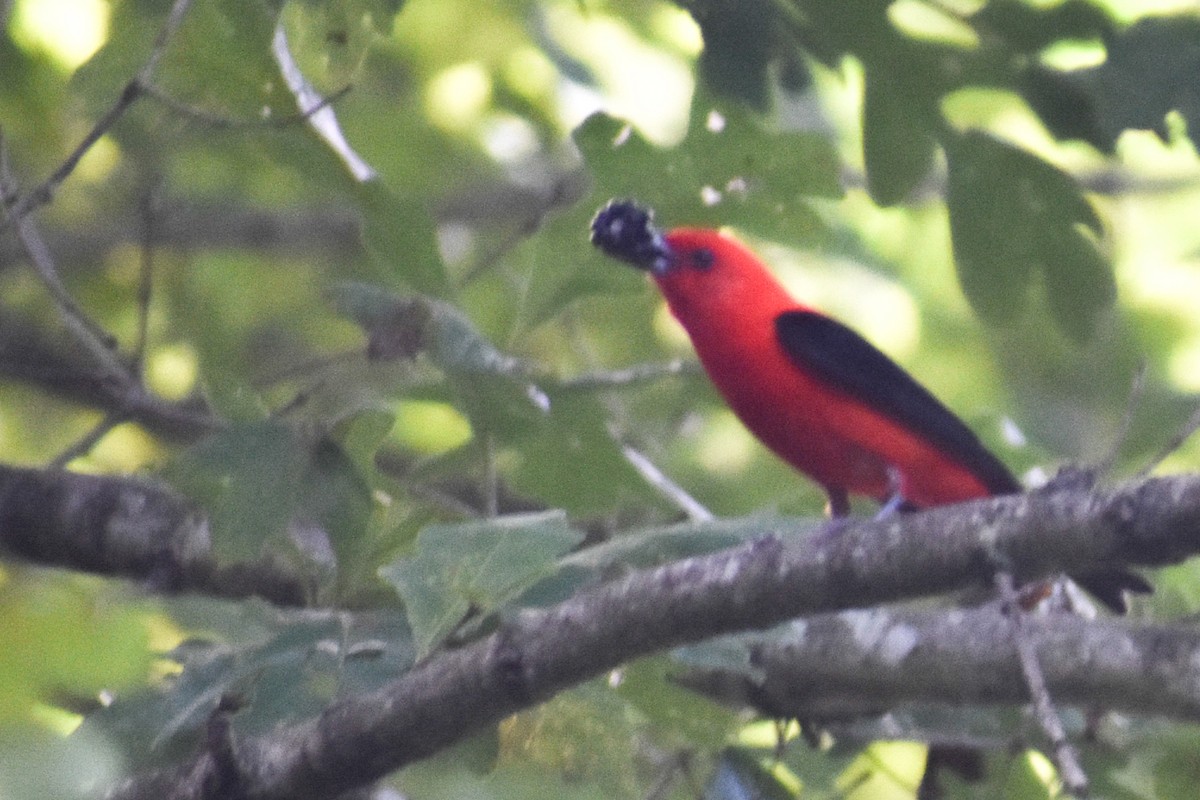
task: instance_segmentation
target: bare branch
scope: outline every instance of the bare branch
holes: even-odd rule
[[[1020,576],[1032,577],[1059,570],[1080,571],[1108,563],[1163,564],[1200,550],[1200,476],[1153,479],[1107,491],[1038,493],[993,499],[877,521],[854,522],[819,545],[777,530],[744,546],[643,571],[582,591],[555,607],[519,612],[490,637],[435,655],[377,692],[341,699],[315,719],[239,744],[237,793],[260,798],[322,798],[370,782],[567,688],[648,653],[730,632],[764,628],[796,616],[949,590],[989,580],[993,564],[1006,563]],[[202,752],[178,767],[131,779],[111,792],[112,800],[210,797],[215,765],[212,753]],[[1123,635],[1142,643],[1143,668],[1177,679],[1172,692],[1191,694],[1187,704],[1152,706],[1176,714],[1200,710],[1196,650],[1155,647],[1161,629],[1142,635],[1132,630]],[[1042,652],[1051,686],[1058,687],[1059,657]],[[1015,659],[1008,670],[1023,701],[1026,689]],[[1138,671],[1136,695],[1161,688]],[[1093,624],[1067,617],[1052,617],[1039,626]],[[1003,621],[996,637],[1012,654],[1008,623]],[[981,696],[994,689],[978,673],[971,673]],[[934,662],[942,675],[953,666],[953,658]],[[1069,665],[1090,662],[1073,651]],[[915,658],[911,653],[889,646],[888,653]],[[1105,658],[1108,650],[1094,650],[1090,660]]]
[[[178,402],[165,401],[146,391],[137,382],[121,380],[115,381],[92,365],[82,362],[80,356],[50,342],[38,331],[14,318],[0,320],[0,377],[28,383],[73,402],[101,410],[121,420],[135,421],[150,432],[170,440],[187,442],[220,428],[223,424],[200,398]]]
[[[1034,643],[1029,633],[1027,615],[1022,606],[1015,582],[1011,574],[1002,570],[996,574],[996,584],[999,590],[1002,611],[1009,623],[1011,642],[1039,724],[1051,744],[1054,760],[1067,792],[1074,797],[1087,797],[1089,781],[1081,765],[1078,754],[1069,740],[1047,685],[1047,680]]]
[[[763,634],[748,634],[734,639],[749,650],[749,664],[756,675],[710,670],[690,672],[683,682],[692,687],[721,686],[722,700],[751,705],[772,716],[827,720],[877,714],[911,704],[986,705],[1028,703],[1028,691],[1009,630],[1009,622],[997,603],[976,608],[938,611],[882,608],[809,616]],[[1028,638],[1036,650],[1050,691],[1061,703],[1200,722],[1200,633],[1192,627],[1135,624],[1121,620],[1090,620],[1070,614],[1028,615],[1024,622]]]
[[[237,598],[259,596],[281,605],[301,604],[308,593],[303,577],[267,561],[218,567],[213,558],[206,520],[181,497],[159,485],[131,479],[84,475],[53,470],[34,470],[0,467],[0,552],[42,564],[140,580],[162,592],[198,591],[221,597]]]

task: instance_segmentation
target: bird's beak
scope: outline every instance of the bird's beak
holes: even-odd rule
[[[662,233],[653,223],[653,212],[627,200],[612,200],[598,212],[591,224],[591,240],[593,244],[607,254],[657,276],[665,274],[671,267],[674,261],[674,254]]]

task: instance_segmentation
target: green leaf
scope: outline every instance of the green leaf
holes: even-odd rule
[[[697,101],[686,139],[670,151],[654,147],[622,120],[597,112],[575,130],[574,139],[595,179],[598,198],[633,197],[655,209],[668,224],[730,225],[784,241],[810,243],[826,229],[808,202],[815,197],[839,197],[841,193],[839,160],[828,138],[821,134],[772,131],[737,109],[716,109]]]
[[[769,67],[776,49],[780,49],[775,32],[780,22],[770,0],[738,0],[736,11],[725,3],[709,1],[694,4],[690,9],[700,29],[705,44],[697,66],[706,86],[719,96],[738,100],[759,111],[766,111],[771,101]]]
[[[1099,66],[1066,72],[1034,67],[1024,77],[1023,93],[1057,137],[1083,138],[1105,152],[1113,153],[1120,133],[1130,129],[1155,131],[1163,140],[1169,139],[1165,118],[1170,111],[1179,111],[1193,136],[1200,127],[1200,97],[1195,90],[1194,77],[1200,69],[1200,21],[1190,17],[1148,17],[1106,37],[1107,58]]]
[[[406,672],[416,660],[410,631],[402,614],[387,612],[360,614],[282,612],[257,603],[229,603],[189,600],[185,602],[222,633],[219,639],[190,639],[170,654],[183,668],[168,684],[119,697],[115,703],[87,717],[82,730],[103,733],[123,747],[132,768],[173,760],[191,752],[206,729],[214,708],[223,697],[237,700],[243,706],[233,717],[235,729],[241,735],[263,734],[281,725],[318,714],[333,698],[344,693],[370,691]]]
[[[393,20],[403,0],[331,0],[327,1],[305,0],[284,5],[283,19],[290,49],[306,77],[318,90],[326,93],[343,88],[359,77],[362,65],[379,38],[390,33]]]
[[[1200,782],[1200,766],[1195,758],[1200,746],[1200,734],[1193,730],[1177,730],[1163,737],[1159,745],[1162,754],[1154,769],[1154,786],[1156,796],[1166,798],[1181,798],[1191,796]]]
[[[168,469],[166,476],[173,485],[208,511],[214,549],[223,559],[248,560],[262,555],[264,543],[280,541],[299,501],[299,488],[307,460],[304,446],[292,430],[280,422],[269,421],[240,423],[210,436],[183,453]]]
[[[1060,795],[1056,786],[1057,778],[1051,769],[1050,781],[1045,770],[1049,765],[1045,757],[1040,753],[1026,750],[1011,761],[1004,779],[1005,796],[1006,800],[1052,800]]]
[[[1018,52],[1036,54],[1059,41],[1072,39],[1085,40],[1110,36],[1115,26],[1107,9],[1086,0],[1066,0],[1051,6],[1040,6],[1018,2],[989,2],[971,17],[972,24],[979,30],[1003,37],[1004,41]]]
[[[339,284],[330,294],[338,311],[357,320],[369,332],[369,351],[396,357],[422,353],[446,374],[455,404],[467,415],[476,438],[490,437],[495,445],[514,451],[513,465],[508,474],[514,488],[575,514],[609,510],[622,499],[649,495],[644,482],[630,466],[606,425],[607,413],[595,395],[535,384],[531,367],[494,346],[464,313],[450,305],[424,296],[401,297],[369,284]]]
[[[1065,223],[1062,237],[1043,239],[1044,270],[1045,286],[1049,307],[1060,327],[1075,342],[1085,342],[1092,336],[1102,315],[1112,307],[1116,300],[1116,285],[1111,265],[1101,251],[1101,245],[1090,229],[1078,223],[1067,232]]]
[[[428,654],[460,625],[470,612],[486,615],[498,609],[551,571],[557,558],[582,541],[582,533],[571,529],[560,510],[454,524],[428,525],[418,536],[416,554],[380,568],[379,574],[396,589],[404,601],[421,655]]]
[[[520,361],[495,347],[463,312],[452,305],[433,298],[416,295],[402,296],[382,287],[356,282],[341,282],[330,288],[327,294],[338,313],[351,318],[364,328],[370,338],[369,355],[380,360],[390,360],[425,353],[439,367],[448,373],[485,374],[506,377],[518,376],[527,371]]]
[[[863,146],[868,191],[875,202],[885,207],[905,201],[932,169],[937,152],[937,142],[932,132],[938,123],[931,117],[937,114],[934,98],[913,96],[911,76],[900,77],[885,69],[872,67],[866,74],[863,119]]]
[[[173,484],[208,511],[214,549],[223,559],[247,560],[262,556],[266,547],[285,547],[289,526],[296,522],[301,527],[315,525],[337,556],[349,554],[364,530],[372,509],[370,488],[347,455],[333,442],[323,438],[311,443],[280,421],[269,420],[234,425],[205,439],[181,455],[166,473]],[[316,549],[297,546],[316,563],[321,562],[321,542],[310,542]]]
[[[541,498],[545,503],[564,508],[573,514],[597,513],[617,508],[622,500],[652,496],[645,483],[628,462],[607,426],[608,414],[601,399],[593,395],[547,388],[544,395],[548,402],[548,413],[538,418],[536,426],[521,432],[520,436],[507,435],[500,439],[518,449],[519,461],[508,474],[514,489]]]
[[[367,407],[356,411],[339,420],[334,435],[345,451],[354,460],[362,474],[372,474],[374,469],[374,456],[395,425],[396,416],[394,412],[376,407]]]
[[[5,570],[5,580],[0,585],[0,662],[0,729],[29,720],[30,711],[38,704],[62,702],[63,698],[92,698],[102,690],[122,690],[143,680],[150,667],[152,656],[148,639],[148,613],[126,603],[110,589],[69,579],[66,573],[28,573]]]
[[[266,108],[286,115],[295,111],[295,101],[281,81],[270,47],[278,15],[277,3],[217,0],[191,6],[165,52],[153,79],[156,86],[177,101],[229,119],[256,120]],[[80,94],[97,114],[114,102],[117,92],[140,68],[148,56],[166,15],[154,20],[143,3],[116,4],[109,37],[104,46],[73,76]],[[128,138],[141,136],[143,130],[130,126],[116,126],[112,133],[129,144],[149,147],[149,140]]]
[[[395,195],[380,178],[355,184],[353,191],[363,214],[362,233],[367,250],[382,274],[418,291],[441,297],[448,296],[450,290],[437,245],[433,221],[427,208],[414,198]]]
[[[339,445],[328,439],[322,439],[312,446],[306,469],[300,480],[300,500],[297,511],[301,520],[317,524],[319,536],[323,536],[333,548],[335,562],[330,567],[351,564],[367,544],[365,534],[374,507],[371,487],[348,454]]]
[[[924,766],[926,747],[913,742],[891,741],[880,741],[869,745],[839,778],[838,787],[849,800],[865,800],[869,798],[893,796],[911,796],[911,792],[919,785]]]
[[[424,296],[399,296],[379,287],[358,283],[336,284],[329,294],[339,312],[356,320],[368,333],[368,357],[379,360],[393,360],[424,355],[448,376],[448,383],[476,433],[499,432],[502,438],[509,439],[535,431],[546,415],[545,404],[525,373],[531,371],[520,361],[495,347],[464,313],[449,304]]]
[[[698,702],[698,696],[675,681],[673,676],[680,671],[672,658],[662,655],[640,660],[623,668],[621,681],[616,692],[655,724],[664,735],[693,747],[719,748],[733,735],[743,722],[738,713],[714,703]]]
[[[1109,308],[1116,296],[1112,271],[1099,252],[1097,237],[1103,234],[1102,222],[1070,176],[1033,155],[976,130],[947,141],[949,168],[948,201],[953,248],[960,281],[967,298],[982,317],[993,324],[1010,323],[1024,311],[1037,274],[1041,274],[1058,327],[1079,343],[1088,340],[1101,313]]]

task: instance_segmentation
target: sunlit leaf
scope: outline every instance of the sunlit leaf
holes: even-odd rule
[[[1014,800],[1052,800],[1060,795],[1057,784],[1058,780],[1052,765],[1043,754],[1033,751],[1027,751],[1012,759],[1005,777],[1005,797]]]
[[[840,776],[838,786],[849,800],[865,800],[878,797],[911,797],[919,784],[924,769],[926,750],[924,745],[913,742],[890,741],[886,742],[877,742],[865,748],[859,756]]]
[[[1190,131],[1200,130],[1200,100],[1195,91],[1193,77],[1200,68],[1200,22],[1188,17],[1149,17],[1106,37],[1107,56],[1101,65],[1067,72],[1047,69],[1031,69],[1022,91],[1056,135],[1066,138],[1082,138],[1109,154],[1115,150],[1117,139],[1126,130],[1150,130],[1167,140],[1166,115],[1172,111],[1180,112]]]
[[[0,668],[0,727],[30,721],[30,712],[36,704],[93,703],[102,690],[121,690],[144,679],[151,661],[146,614],[134,606],[112,602],[119,599],[109,591],[86,583],[76,584],[63,577],[17,574],[0,584]]]

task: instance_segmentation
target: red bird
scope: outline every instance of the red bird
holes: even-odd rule
[[[629,201],[613,201],[600,211],[592,223],[592,241],[601,251],[650,272],[675,316],[685,328],[709,377],[745,426],[773,452],[824,488],[833,516],[849,514],[849,495],[862,495],[909,510],[1022,491],[1020,484],[964,423],[896,363],[848,327],[793,299],[747,248],[719,231],[682,227],[663,234],[652,223],[652,214]],[[1151,588],[1142,578],[1119,569],[1101,569],[1078,580],[1110,608],[1124,610],[1124,591],[1148,592]]]

